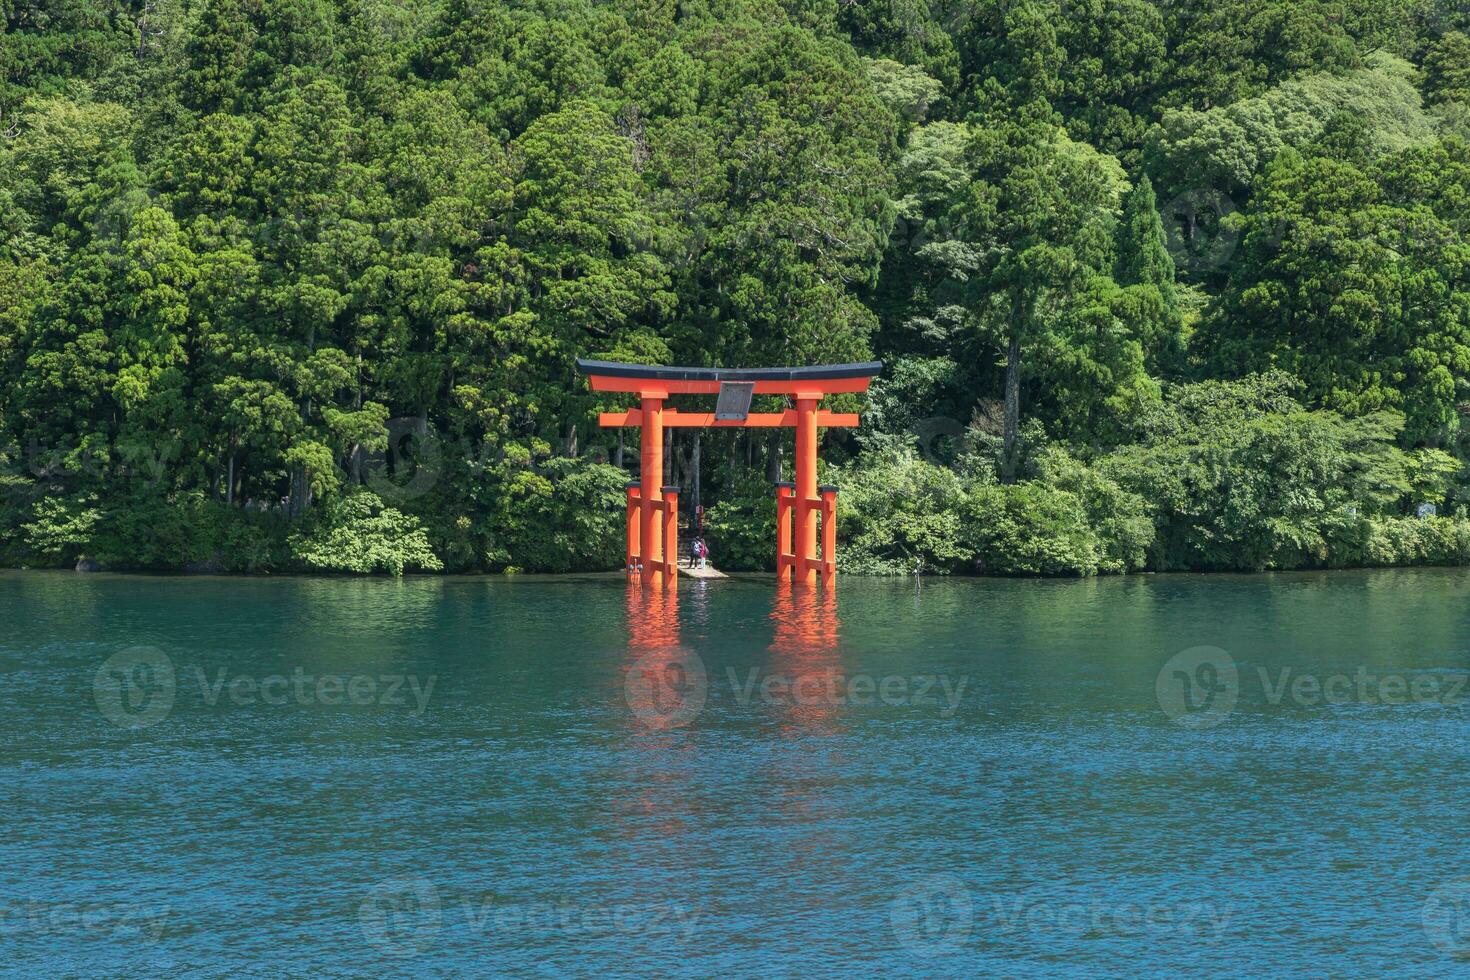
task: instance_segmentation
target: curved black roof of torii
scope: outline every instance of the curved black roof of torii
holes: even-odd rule
[[[578,358],[575,364],[583,374],[609,377],[638,378],[669,381],[768,382],[787,382],[873,377],[881,371],[884,362],[876,361],[842,364],[795,367],[745,368],[722,368],[646,365],[584,359]]]

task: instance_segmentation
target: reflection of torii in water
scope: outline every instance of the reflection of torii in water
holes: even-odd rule
[[[624,681],[626,699],[638,729],[666,731],[691,725],[704,710],[709,694],[707,667],[699,653],[681,641],[678,590],[658,587],[644,588],[631,581],[627,586],[627,654]],[[830,731],[844,701],[845,681],[838,648],[839,626],[836,591],[807,589],[779,581],[770,617],[773,627],[767,678],[780,679],[780,700],[791,728]]]
[[[689,724],[703,708],[707,695],[707,677],[700,657],[680,642],[677,590],[670,588],[640,589],[630,582],[626,588],[628,655],[624,685],[628,705],[640,726],[655,729],[677,728]]]
[[[642,582],[677,582],[678,487],[662,486],[665,427],[788,427],[796,429],[795,482],[777,484],[777,574],[809,586],[835,579],[836,487],[816,484],[817,430],[821,427],[857,426],[858,415],[818,410],[819,401],[828,394],[865,392],[882,362],[785,368],[740,369],[650,366],[578,359],[577,366],[588,378],[593,391],[636,393],[640,407],[629,411],[600,413],[602,427],[640,427],[640,482],[628,486],[626,568],[640,570]],[[680,412],[663,406],[671,395],[718,395],[714,413]],[[796,408],[777,413],[749,413],[750,398],[757,394],[790,396]],[[819,514],[821,546],[818,551]]]
[[[790,706],[789,717],[792,727],[831,733],[843,698],[837,689],[845,682],[838,651],[839,625],[836,593],[832,590],[806,590],[778,581],[776,600],[771,615],[774,631],[770,652],[772,674],[788,677],[790,684]]]

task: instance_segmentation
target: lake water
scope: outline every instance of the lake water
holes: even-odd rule
[[[1168,576],[1069,581],[841,579],[835,599],[746,578],[646,593],[616,577],[410,580],[166,578],[0,573],[0,813],[0,964],[21,973],[56,975],[650,974],[1149,975],[1464,973],[1470,953],[1470,689],[1470,573],[1425,570],[1255,576]]]

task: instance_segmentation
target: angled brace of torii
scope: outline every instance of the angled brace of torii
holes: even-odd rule
[[[643,582],[677,582],[677,488],[658,485],[663,472],[663,429],[683,427],[778,427],[795,429],[795,482],[777,484],[777,573],[804,585],[835,581],[836,487],[816,485],[818,427],[854,427],[860,423],[857,414],[822,411],[817,406],[825,395],[866,391],[882,362],[796,367],[742,369],[652,366],[579,359],[577,365],[594,391],[629,392],[639,397],[639,409],[600,413],[602,427],[640,427],[641,482],[628,485],[627,569],[641,568]],[[676,394],[722,394],[722,387],[736,407],[722,403],[715,413],[690,413],[664,408],[665,400]],[[796,407],[777,413],[748,413],[750,395],[788,395]],[[821,549],[818,545],[818,515],[821,519]]]

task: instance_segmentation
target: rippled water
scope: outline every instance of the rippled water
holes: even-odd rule
[[[0,811],[0,945],[5,969],[53,975],[183,972],[274,975],[569,973],[1032,975],[1457,973],[1470,953],[1470,887],[1465,876],[1470,736],[1470,574],[1428,570],[1245,577],[1159,576],[1072,582],[842,579],[835,601],[754,579],[683,585],[676,596],[630,589],[619,578],[354,580],[149,578],[0,573]]]

